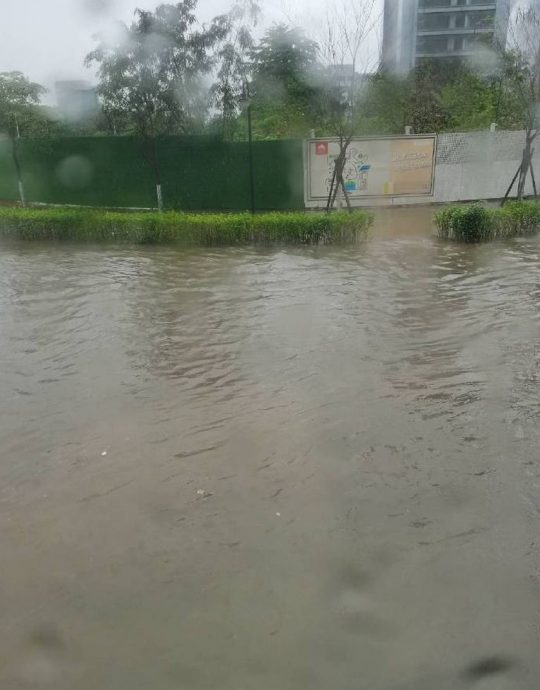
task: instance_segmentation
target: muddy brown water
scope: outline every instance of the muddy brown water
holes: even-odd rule
[[[540,238],[470,247],[441,242],[431,236],[431,210],[394,210],[380,214],[372,240],[356,247],[179,249],[51,244],[3,244],[0,248],[0,687],[6,689],[109,690],[365,690],[536,689],[540,684],[539,630],[540,426]]]

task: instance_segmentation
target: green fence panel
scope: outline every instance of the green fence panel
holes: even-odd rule
[[[299,140],[279,140],[279,141],[254,142],[254,160],[256,199],[256,208],[267,210],[304,209],[304,179],[303,142]]]
[[[3,138],[0,142],[0,200],[13,201],[19,199],[17,179],[12,154],[12,141]]]
[[[69,137],[58,139],[31,140],[21,139],[18,143],[19,155],[26,196],[29,201],[56,204],[69,204],[112,207],[154,207],[156,203],[154,174],[143,154],[140,140],[135,137]],[[165,207],[186,210],[243,210],[251,207],[249,147],[248,142],[226,143],[211,137],[162,137],[157,142]],[[301,140],[253,142],[253,166],[255,186],[255,207],[261,210],[303,208],[303,157]],[[13,200],[18,198],[17,183],[9,142],[2,141],[0,147],[0,199]]]
[[[249,166],[248,149],[246,144],[230,144],[220,143],[198,146],[187,146],[177,145],[175,141],[168,138],[159,142],[159,157],[162,173],[164,202],[167,207],[183,210],[245,209],[249,207]]]
[[[73,137],[54,140],[24,141],[21,145],[21,165],[26,194],[28,200],[48,203],[105,206],[147,207],[154,204],[153,177],[149,168],[142,159],[135,139],[131,137]]]

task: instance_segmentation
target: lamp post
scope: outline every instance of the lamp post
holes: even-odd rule
[[[250,190],[250,199],[251,213],[255,215],[255,190],[254,167],[253,139],[252,122],[252,108],[251,97],[249,91],[249,85],[247,81],[244,81],[242,96],[242,101],[247,103],[248,139],[249,157],[249,168]]]

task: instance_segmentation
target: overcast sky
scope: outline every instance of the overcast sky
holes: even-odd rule
[[[115,18],[130,22],[135,8],[154,8],[160,0],[0,0],[0,71],[20,70],[33,79],[52,89],[55,80],[85,78],[93,81],[93,73],[86,70],[82,64],[84,57],[93,47],[93,35],[107,27]],[[313,34],[324,28],[327,5],[332,0],[261,0],[264,23],[292,21]],[[231,6],[232,0],[200,0],[198,14],[203,21],[225,11]],[[48,101],[54,100],[54,95],[50,94]]]

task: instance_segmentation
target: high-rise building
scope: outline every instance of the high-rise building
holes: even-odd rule
[[[510,0],[385,0],[384,15],[382,64],[385,69],[396,74],[406,73],[420,61],[424,59],[434,59],[453,60],[471,57],[484,47],[492,47],[495,42],[506,43]]]
[[[385,70],[395,74],[403,74],[408,72],[413,66],[415,62],[416,25],[417,5],[418,0],[384,0],[382,64]]]

